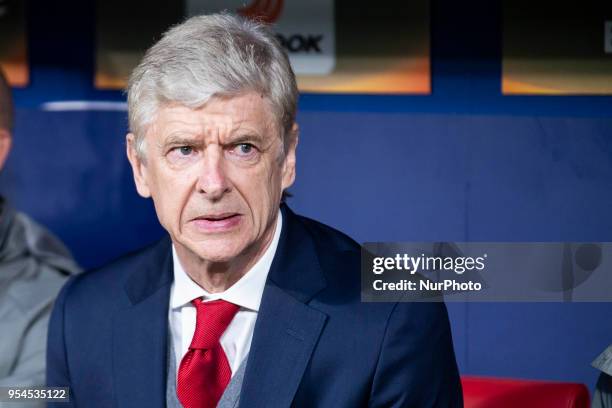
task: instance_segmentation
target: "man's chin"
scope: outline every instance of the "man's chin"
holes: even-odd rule
[[[204,252],[196,253],[199,258],[208,262],[217,264],[228,263],[236,259],[236,254],[232,253],[231,255],[226,252],[215,252],[208,251]]]
[[[214,263],[225,263],[235,261],[242,253],[243,247],[239,245],[233,240],[215,239],[217,240],[208,240],[201,242],[190,242],[183,245],[194,255],[201,260]]]

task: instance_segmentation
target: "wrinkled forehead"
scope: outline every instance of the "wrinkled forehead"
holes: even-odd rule
[[[227,135],[242,131],[256,133],[262,135],[279,135],[279,124],[268,98],[252,92],[236,96],[212,96],[202,107],[192,108],[180,103],[172,102],[164,104],[159,107],[149,128],[151,132],[165,134],[174,130],[205,134],[216,133],[220,135]]]

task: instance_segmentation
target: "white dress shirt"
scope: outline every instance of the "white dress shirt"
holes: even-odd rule
[[[169,309],[169,323],[176,359],[177,378],[181,360],[187,352],[195,331],[196,319],[196,310],[191,301],[197,298],[201,298],[205,301],[209,301],[221,299],[240,306],[239,310],[220,339],[221,345],[227,357],[233,376],[248,353],[250,349],[255,324],[267,276],[278,245],[282,224],[282,216],[279,210],[273,240],[262,256],[252,268],[232,286],[223,292],[217,293],[209,293],[193,281],[184,270],[173,247],[173,259],[174,279],[171,289]]]

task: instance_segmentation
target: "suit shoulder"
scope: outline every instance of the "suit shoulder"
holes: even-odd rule
[[[170,247],[169,237],[165,237],[160,240],[148,246],[123,255],[101,267],[90,270],[79,275],[73,278],[69,288],[66,288],[66,296],[77,297],[83,296],[87,298],[100,296],[107,297],[121,288],[132,272],[141,268],[152,262],[159,256],[160,252],[167,253]]]
[[[311,234],[318,246],[322,246],[328,249],[334,249],[343,252],[351,252],[360,253],[360,245],[354,240],[346,234],[334,228],[315,220],[302,216],[297,215],[298,219],[310,234]]]
[[[315,248],[320,267],[325,277],[327,287],[324,296],[329,296],[339,301],[351,303],[360,301],[360,276],[361,246],[354,240],[343,232],[317,221],[299,215],[300,222],[309,235]]]

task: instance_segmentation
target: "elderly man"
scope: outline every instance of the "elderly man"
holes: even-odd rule
[[[61,242],[45,229],[27,216],[15,210],[0,196],[0,386],[44,386],[46,336],[48,322],[54,299],[68,276],[77,272],[78,268]],[[13,106],[10,89],[0,70],[0,169],[2,169],[12,144]],[[20,407],[43,407],[43,402],[20,403]],[[0,407],[11,407],[15,404],[0,402]]]
[[[139,194],[153,199],[158,218],[170,236],[152,247],[125,257],[100,270],[78,277],[65,286],[55,307],[49,336],[48,385],[71,387],[72,405],[87,407],[348,407],[453,407],[463,405],[446,310],[441,303],[360,303],[360,247],[353,240],[329,227],[297,215],[283,204],[283,194],[294,181],[298,130],[295,119],[298,92],[290,63],[269,29],[258,23],[223,14],[194,17],[170,30],[148,52],[129,80],[128,99],[131,134],[127,134],[127,152]]]

